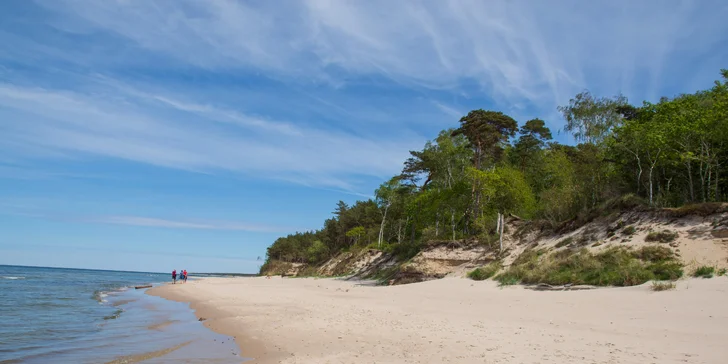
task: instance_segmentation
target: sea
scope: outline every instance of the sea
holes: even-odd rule
[[[145,294],[146,289],[135,289],[134,286],[163,284],[171,280],[171,274],[33,267],[0,265],[0,363],[106,363],[110,364],[133,363],[241,363],[250,360],[241,356],[233,338],[215,333],[203,326],[188,305]],[[195,278],[190,276],[188,283]]]

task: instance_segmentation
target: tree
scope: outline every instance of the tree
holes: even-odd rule
[[[535,200],[531,190],[522,173],[516,169],[508,167],[498,167],[492,170],[484,171],[473,168],[468,168],[468,174],[474,181],[474,185],[477,185],[483,198],[483,204],[479,210],[485,215],[486,211],[489,215],[493,213],[497,214],[497,232],[500,238],[502,251],[502,238],[503,216],[508,213],[518,214],[529,218],[535,207]]]
[[[514,136],[517,129],[517,124],[515,120],[502,112],[490,111],[479,109],[471,111],[465,116],[460,119],[460,127],[453,132],[453,136],[462,134],[467,138],[470,143],[473,150],[473,162],[476,169],[481,169],[484,159],[489,158],[492,163],[499,161],[502,154],[504,145],[510,137]]]
[[[353,239],[353,241],[352,245],[356,245],[359,241],[360,238],[364,235],[366,231],[364,227],[362,226],[358,226],[353,228],[346,232],[346,236]]]
[[[613,98],[604,97],[600,98],[594,97],[587,89],[569,100],[569,106],[560,106],[557,108],[562,114],[566,122],[565,130],[573,134],[577,142],[586,142],[592,144],[598,144],[602,142],[607,135],[611,132],[613,128],[621,124],[622,115],[619,111],[624,111],[623,106],[627,105],[627,101],[626,97],[619,95]]]
[[[398,190],[400,187],[400,177],[394,177],[387,182],[381,185],[375,192],[376,202],[380,209],[383,210],[378,237],[378,247],[381,247],[384,237],[384,230],[388,211],[398,196]]]

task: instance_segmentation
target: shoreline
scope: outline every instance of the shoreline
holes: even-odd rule
[[[230,314],[212,305],[205,303],[205,299],[174,290],[178,286],[189,286],[209,279],[211,278],[197,278],[194,280],[189,280],[184,284],[171,284],[167,283],[147,289],[145,293],[148,295],[157,297],[176,302],[186,303],[193,312],[196,318],[202,322],[205,328],[219,334],[227,336],[232,338],[240,351],[241,356],[244,361],[251,361],[255,363],[274,363],[281,355],[268,352],[264,343],[247,332],[243,328],[236,325],[232,325],[225,320],[230,318]],[[214,279],[237,279],[224,277]]]
[[[468,363],[485,361],[496,363],[545,362],[577,363],[588,362],[618,362],[622,363],[671,362],[721,363],[728,353],[724,343],[728,338],[728,315],[722,307],[728,300],[728,280],[724,278],[679,280],[677,290],[653,293],[648,284],[639,286],[569,291],[535,291],[517,287],[499,287],[492,281],[477,282],[460,278],[448,278],[409,285],[373,287],[357,282],[332,279],[260,277],[256,278],[208,278],[181,285],[168,284],[148,290],[148,294],[180,302],[188,302],[198,318],[204,318],[206,327],[218,333],[233,337],[245,358],[252,358],[252,363],[307,363],[330,362],[365,363],[426,363],[435,362]]]

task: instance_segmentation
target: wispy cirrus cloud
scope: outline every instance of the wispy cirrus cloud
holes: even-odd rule
[[[472,1],[464,0],[403,2],[377,1],[360,2],[317,0],[285,3],[286,12],[277,3],[218,0],[201,3],[196,1],[143,1],[113,2],[48,0],[39,3],[62,16],[53,18],[55,27],[83,34],[102,30],[126,40],[133,45],[171,58],[183,64],[212,69],[248,69],[262,70],[290,78],[346,81],[353,75],[383,76],[418,87],[458,89],[463,79],[472,79],[480,83],[489,96],[507,103],[520,99],[551,106],[566,99],[574,91],[597,82],[609,84],[605,89],[629,88],[646,77],[652,83],[648,88],[658,90],[665,71],[680,64],[674,57],[687,52],[705,52],[717,42],[725,42],[727,5],[720,1],[612,1],[594,2]]]
[[[0,142],[8,151],[19,145],[26,149],[36,147],[40,150],[47,149],[60,153],[95,155],[118,158],[162,166],[200,172],[222,170],[238,172],[349,190],[355,188],[343,177],[347,175],[364,175],[381,177],[396,172],[404,155],[399,141],[367,139],[342,132],[301,127],[254,118],[250,118],[238,112],[176,99],[171,96],[149,94],[129,88],[113,88],[117,98],[104,98],[93,94],[53,89],[20,87],[9,84],[0,84],[0,115],[15,122],[5,124],[5,136]],[[171,106],[164,115],[144,105],[145,101]],[[236,122],[229,125],[210,125],[231,122]]]
[[[276,232],[281,233],[296,230],[291,227],[275,226],[260,224],[241,222],[227,221],[183,220],[175,220],[159,218],[139,216],[100,216],[96,217],[80,217],[75,220],[79,222],[134,226],[161,228],[186,229],[211,230],[245,231],[252,232]]]
[[[240,221],[229,221],[213,219],[178,218],[166,218],[146,216],[124,215],[76,215],[66,212],[49,211],[40,209],[36,206],[13,203],[0,202],[0,214],[4,214],[56,221],[87,224],[103,224],[129,226],[174,229],[240,231],[262,233],[284,233],[299,230],[291,226],[273,225],[269,224]]]

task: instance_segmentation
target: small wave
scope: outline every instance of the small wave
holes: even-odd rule
[[[108,296],[107,292],[98,290],[94,292],[93,297],[99,304],[103,304],[107,302],[108,301],[104,298],[108,297]]]
[[[25,279],[25,277],[19,276],[21,277],[13,276],[0,276],[0,279],[15,280]]]
[[[122,309],[117,309],[113,314],[106,316],[102,319],[107,320],[112,320],[117,318],[122,314],[124,310]]]

